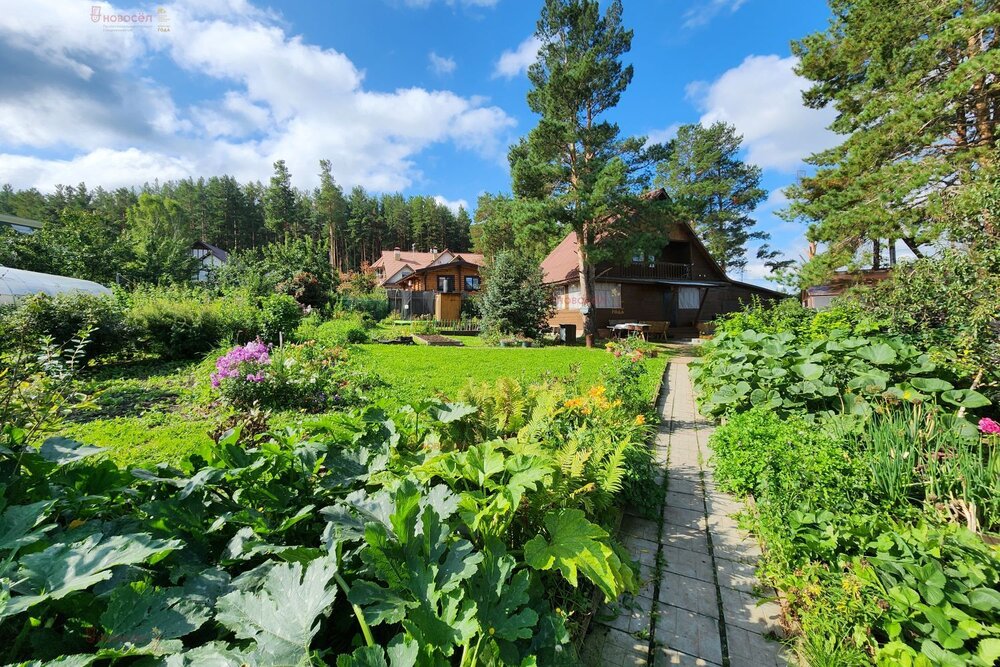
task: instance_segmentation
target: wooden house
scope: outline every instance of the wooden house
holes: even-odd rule
[[[599,333],[606,334],[614,322],[667,323],[671,331],[695,334],[701,324],[710,322],[718,315],[739,310],[756,296],[764,302],[788,298],[784,293],[731,279],[710,254],[689,223],[672,224],[661,249],[653,255],[637,255],[623,263],[604,262],[596,267],[595,293],[592,304],[585,304],[580,297],[579,255],[576,234],[571,232],[542,262],[544,281],[552,288],[556,306],[555,314],[549,321],[550,325],[572,324],[583,330],[583,308],[593,307]],[[660,191],[649,196],[667,196]]]

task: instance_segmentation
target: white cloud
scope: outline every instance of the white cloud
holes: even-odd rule
[[[493,77],[513,78],[523,73],[535,62],[542,41],[534,35],[525,39],[513,50],[507,50],[503,52],[495,65]]]
[[[466,199],[449,200],[440,195],[434,195],[433,200],[438,204],[447,207],[452,213],[457,214],[461,208],[469,210],[469,206]]]
[[[708,23],[721,13],[725,12],[734,13],[737,11],[745,4],[746,0],[698,0],[698,2],[684,13],[684,19],[683,28],[690,28],[698,27]]]
[[[330,158],[337,181],[348,187],[360,185],[373,190],[402,190],[422,177],[416,162],[420,153],[433,144],[446,143],[493,160],[503,151],[505,138],[515,120],[482,97],[465,97],[450,91],[413,88],[375,91],[364,86],[364,72],[341,52],[311,44],[277,24],[271,15],[240,0],[203,1],[166,5],[172,32],[105,33],[90,22],[89,5],[70,12],[58,1],[33,25],[34,11],[4,11],[0,21],[0,181],[42,189],[83,180],[104,186],[138,184],[148,180],[228,173],[245,180],[268,179],[275,159],[286,159],[298,187],[316,185],[319,159]],[[144,62],[156,55],[199,84],[207,83],[218,93],[187,106],[177,106],[165,85],[144,76]],[[40,148],[59,158],[37,157]]]
[[[757,211],[774,211],[783,208],[789,201],[783,187],[772,190],[765,201],[757,207]]]
[[[680,127],[680,123],[674,123],[664,128],[648,130],[647,137],[646,146],[659,143],[667,143],[675,138]]]
[[[803,158],[837,144],[836,134],[825,128],[836,118],[833,109],[812,110],[803,104],[801,94],[808,82],[795,74],[796,58],[790,57],[782,58],[776,55],[751,56],[711,83],[695,82],[688,86],[688,95],[703,113],[700,120],[705,126],[720,120],[734,125],[744,138],[748,161],[763,167],[789,172],[801,165]]]
[[[432,71],[439,75],[444,75],[451,74],[457,68],[456,61],[450,57],[441,56],[432,51],[429,54],[430,67]]]

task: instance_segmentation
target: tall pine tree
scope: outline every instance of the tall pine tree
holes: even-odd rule
[[[768,195],[760,186],[761,168],[743,162],[739,157],[742,141],[734,126],[718,121],[707,128],[699,124],[681,126],[674,140],[670,157],[658,166],[657,185],[662,186],[689,217],[712,255],[727,272],[744,270],[747,263],[747,244],[751,239],[764,240],[769,239],[768,233],[753,229],[756,223],[750,214]]]
[[[1000,9],[996,0],[830,0],[833,17],[829,28],[792,44],[799,61],[798,73],[815,83],[804,95],[805,102],[816,109],[831,106],[839,113],[831,128],[844,137],[841,144],[809,159],[819,169],[788,190],[792,205],[782,215],[809,223],[809,240],[823,245],[802,276],[805,283],[823,280],[830,269],[852,262],[863,243],[874,242],[876,264],[880,239],[902,240],[919,256],[922,245],[946,236],[967,242],[999,233],[984,220],[978,202],[998,170],[997,125],[1000,120],[1000,34]]]
[[[613,110],[633,78],[633,67],[622,63],[623,56],[630,50],[633,33],[622,26],[622,0],[613,0],[602,15],[598,0],[546,0],[535,33],[541,44],[537,60],[527,71],[533,88],[528,93],[529,108],[541,117],[537,126],[509,152],[515,196],[519,199],[546,203],[545,214],[576,234],[579,245],[580,282],[586,342],[592,346],[597,327],[594,315],[595,265],[602,260],[628,255],[630,249],[650,249],[662,240],[667,217],[662,214],[663,205],[640,196],[650,180],[652,164],[666,156],[664,146],[645,147],[645,137],[621,138],[618,126],[604,117]]]

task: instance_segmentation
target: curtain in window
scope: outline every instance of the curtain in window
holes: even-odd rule
[[[691,287],[681,287],[678,291],[678,309],[698,309],[700,306],[700,289]]]
[[[622,308],[621,292],[621,285],[610,283],[597,283],[595,292],[595,307],[606,309],[618,309]]]

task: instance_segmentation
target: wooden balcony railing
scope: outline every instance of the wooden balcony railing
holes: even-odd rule
[[[624,265],[612,265],[600,268],[597,272],[598,276],[608,278],[631,279],[676,280],[692,280],[692,265],[687,264],[664,262],[644,262],[642,263],[632,263]]]

